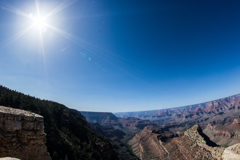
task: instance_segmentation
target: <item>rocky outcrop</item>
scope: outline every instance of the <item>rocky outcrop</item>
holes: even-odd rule
[[[0,106],[0,157],[14,157],[19,158],[25,160],[49,160],[51,159],[48,153],[47,154],[46,140],[45,136],[44,129],[43,117],[37,114],[30,112],[18,109],[12,109],[14,108]]]
[[[237,144],[236,144],[225,149],[223,153],[222,158],[224,160],[239,160],[240,158],[240,143],[239,143]]]
[[[233,123],[231,124],[239,124],[240,123],[240,119],[234,119]]]
[[[169,159],[180,160],[190,160],[194,159],[199,160],[205,159],[206,160],[210,159],[212,160],[217,159],[215,160],[220,160],[223,152],[225,148],[223,147],[218,147],[212,142],[203,134],[201,129],[199,125],[196,125],[184,132],[184,136],[174,138],[169,135],[172,133],[163,133],[154,131],[150,128],[144,128],[144,130],[136,135],[134,138],[129,141],[129,145],[131,145],[134,153],[142,160],[148,160],[152,159],[159,160],[165,160]],[[173,138],[170,142],[165,140],[164,142],[161,137],[169,138]]]
[[[184,136],[188,136],[192,141],[202,148],[206,149],[205,150],[210,152],[212,157],[216,159],[221,159],[221,156],[225,148],[223,147],[216,147],[216,143],[215,145],[214,142],[210,141],[208,137],[204,134],[203,134],[202,130],[199,125],[194,125],[193,127],[184,132]]]

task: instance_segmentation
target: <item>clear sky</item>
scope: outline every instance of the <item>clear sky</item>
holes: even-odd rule
[[[182,1],[176,0],[100,0],[58,1],[48,0],[44,1],[24,0],[0,0],[0,84],[14,90],[37,97],[58,102],[64,104],[68,107],[77,109],[81,111],[108,111],[113,112],[150,110],[182,106],[204,102],[240,93],[240,1],[234,0],[186,0]]]

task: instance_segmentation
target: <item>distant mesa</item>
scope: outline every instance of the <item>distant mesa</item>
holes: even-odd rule
[[[130,112],[125,112],[113,113],[118,117],[126,118],[131,117],[139,118],[143,120],[151,120],[149,121],[158,125],[172,125],[179,124],[187,126],[192,126],[195,124],[199,124],[204,129],[209,123],[213,125],[217,124],[228,125],[232,123],[234,119],[240,118],[240,94],[232,96],[212,101],[198,104],[180,107],[167,109],[155,110],[150,111]]]
[[[81,111],[81,114],[85,117],[87,121],[92,123],[96,123],[96,122],[102,125],[108,125],[113,126],[111,125],[117,126],[121,126],[121,125],[118,120],[118,119],[115,115],[110,112],[89,112]]]
[[[157,125],[153,123],[148,120],[142,120],[138,118],[130,117],[124,118],[120,118],[116,117],[113,113],[107,112],[91,112],[81,111],[81,114],[85,117],[88,122],[93,123],[99,123],[100,125],[116,127],[135,127],[141,129],[142,129],[147,126],[155,126]]]

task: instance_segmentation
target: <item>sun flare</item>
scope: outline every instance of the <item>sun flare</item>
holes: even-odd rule
[[[46,25],[45,20],[43,17],[39,16],[35,18],[34,19],[34,25],[40,28],[44,27]]]

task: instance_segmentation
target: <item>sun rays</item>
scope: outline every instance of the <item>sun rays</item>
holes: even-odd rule
[[[37,0],[35,0],[36,12],[37,14],[34,16],[31,14],[26,13],[20,10],[13,7],[10,7],[0,6],[1,7],[5,10],[9,11],[18,15],[22,16],[31,20],[32,20],[32,25],[29,26],[13,36],[4,42],[4,44],[9,43],[13,41],[18,38],[19,38],[25,34],[33,28],[36,27],[40,29],[44,27],[50,26],[46,21],[49,17],[53,15],[70,5],[74,3],[72,2],[76,2],[74,1],[68,2],[70,1],[64,1],[66,2],[62,3],[56,7],[56,8],[51,11],[46,15],[45,16],[41,15],[41,9],[40,11],[39,1]],[[39,39],[42,40],[42,36],[43,35],[39,36]]]
[[[53,24],[49,24],[48,22],[52,21],[51,17],[67,7],[71,5],[77,1],[64,1],[64,2],[60,4],[48,13],[44,15],[41,14],[41,8],[38,0],[35,0],[36,14],[34,15],[21,11],[18,9],[11,7],[4,7],[4,9],[13,13],[17,14],[26,18],[33,22],[32,23],[32,24],[13,36],[9,39],[5,41],[2,45],[5,45],[11,43],[15,40],[20,38],[24,35],[31,30],[35,29],[39,32],[38,36],[39,44],[40,49],[39,50],[43,58],[43,60],[45,72],[47,72],[47,67],[45,58],[45,54],[44,39],[46,40],[44,34],[45,29],[49,29],[60,35],[66,39],[72,42],[93,55],[101,59],[107,63],[115,67],[133,77],[138,78],[127,71],[118,66],[113,60],[108,60],[114,58],[114,61],[117,61],[121,63],[124,61],[124,63],[133,64],[133,63],[123,58],[122,58],[115,54],[107,51],[99,47],[85,41],[78,37],[72,35],[61,29],[57,27]]]
[[[32,29],[36,27],[39,31],[39,38],[41,50],[41,52],[44,56],[44,45],[43,40],[44,42],[43,33],[43,28],[49,28],[60,35],[72,42],[89,51],[89,50],[94,49],[92,50],[97,50],[101,51],[101,49],[78,38],[74,36],[73,36],[66,32],[60,29],[55,26],[48,24],[46,21],[48,18],[62,10],[71,5],[77,1],[66,1],[60,4],[55,8],[47,14],[45,16],[41,15],[41,12],[39,2],[38,0],[35,0],[36,11],[36,15],[34,17],[32,14],[28,14],[20,10],[13,7],[2,7],[6,10],[19,15],[27,18],[31,20],[32,20],[32,25],[24,29],[7,40],[2,44],[8,44],[21,37]]]

